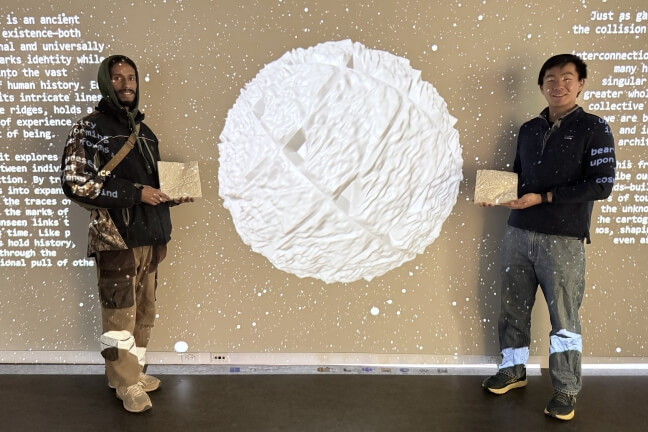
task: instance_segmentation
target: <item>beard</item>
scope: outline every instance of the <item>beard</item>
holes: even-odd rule
[[[117,99],[122,107],[129,109],[134,107],[137,99],[137,95],[136,91],[128,91],[122,90],[116,93]]]
[[[124,101],[120,100],[121,107],[128,108],[129,110],[135,107],[135,100],[131,101]]]
[[[136,99],[137,98],[133,97],[132,100],[122,98],[118,93],[117,97],[119,102],[122,107],[129,109],[134,108]]]

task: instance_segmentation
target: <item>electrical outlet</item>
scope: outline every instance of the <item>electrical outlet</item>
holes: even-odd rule
[[[191,353],[182,353],[181,356],[182,363],[196,363],[198,359],[198,358],[197,354]]]
[[[226,354],[212,353],[211,356],[211,361],[214,362],[219,363],[223,363],[227,362],[228,359]]]

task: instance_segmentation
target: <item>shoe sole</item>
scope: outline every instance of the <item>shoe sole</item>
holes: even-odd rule
[[[574,418],[575,412],[573,409],[570,413],[564,415],[560,415],[556,414],[557,415],[551,414],[545,407],[544,413],[549,416],[553,418],[556,418],[560,420],[566,421],[571,420]]]
[[[152,405],[147,405],[143,407],[143,408],[139,410],[131,409],[127,408],[124,404],[124,409],[132,413],[139,413],[144,412],[152,408]]]
[[[525,380],[512,383],[502,388],[494,388],[484,387],[490,392],[495,394],[500,395],[504,394],[513,389],[518,388],[525,387],[528,382],[525,378]]]

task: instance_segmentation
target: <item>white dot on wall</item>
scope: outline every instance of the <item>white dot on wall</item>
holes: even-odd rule
[[[483,20],[483,15],[479,15],[478,18],[479,21]]]
[[[617,347],[616,350],[617,353],[619,353],[623,350],[619,347]]]
[[[438,45],[434,44],[432,45],[430,46],[432,47],[430,47],[432,51],[437,51],[438,49]]]
[[[183,353],[187,351],[188,349],[188,345],[186,342],[182,341],[179,341],[175,343],[174,347],[174,351],[178,353]]]
[[[372,314],[370,315],[376,316],[378,315],[380,311],[379,308],[374,306],[373,308],[372,306],[370,313]]]
[[[80,304],[79,302],[79,307],[83,307],[84,305],[84,304],[82,301]]]
[[[151,81],[150,80],[150,75],[148,74],[146,74],[145,78],[144,76],[144,81],[147,82]]]

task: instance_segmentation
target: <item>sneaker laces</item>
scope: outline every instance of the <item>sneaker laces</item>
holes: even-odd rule
[[[555,391],[554,394],[554,399],[564,405],[571,405],[575,399],[575,396],[570,395],[566,393],[559,391]]]
[[[143,393],[146,394],[139,384],[135,384],[128,387],[127,387],[126,391],[126,395],[132,394],[133,397],[139,396]]]
[[[141,372],[140,373],[138,377],[138,381],[140,384],[144,383],[148,380],[150,376]]]

